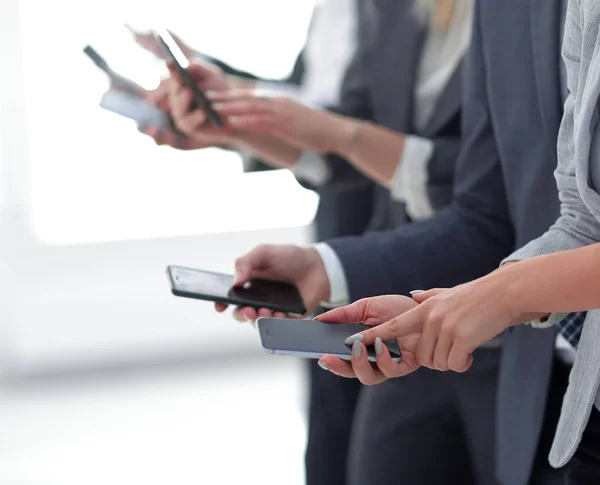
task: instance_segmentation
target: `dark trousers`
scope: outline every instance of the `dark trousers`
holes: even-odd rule
[[[600,412],[594,407],[591,413],[590,418],[579,447],[574,456],[567,466],[567,474],[566,485],[596,485],[600,484]]]
[[[529,485],[565,485],[565,481],[566,469],[553,469],[549,463],[548,458],[555,434],[561,410],[564,395],[567,388],[571,367],[563,363],[556,358],[553,364],[552,375],[548,395],[544,417],[544,421],[539,443],[538,451],[535,460]]]
[[[306,485],[345,485],[349,482],[346,475],[348,459],[348,451],[356,404],[362,386],[358,380],[342,378],[320,368],[315,360],[308,362],[309,372],[309,405],[308,438],[305,460]]]

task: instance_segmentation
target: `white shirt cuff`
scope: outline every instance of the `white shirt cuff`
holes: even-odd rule
[[[330,284],[330,297],[329,301],[320,303],[324,307],[335,307],[348,304],[350,299],[346,277],[343,266],[338,256],[332,248],[327,243],[318,243],[313,246],[321,258]]]
[[[410,135],[406,137],[403,153],[393,178],[390,190],[393,199],[403,201],[406,205],[407,214],[414,220],[427,219],[435,213],[427,194],[428,174],[428,165],[434,151],[433,142],[427,139]]]
[[[291,169],[291,172],[300,180],[305,181],[316,187],[321,187],[330,179],[331,175],[329,166],[325,159],[318,153],[310,151],[303,151],[300,157]]]

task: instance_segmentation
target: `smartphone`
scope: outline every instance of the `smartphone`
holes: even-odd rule
[[[166,268],[173,295],[177,296],[223,303],[244,307],[261,308],[297,315],[303,315],[307,312],[301,296],[295,286],[284,282],[256,279],[241,287],[233,287],[233,275],[217,273],[179,266],[170,265]]]
[[[120,75],[113,70],[105,59],[93,48],[89,44],[82,50],[94,63],[94,64],[110,78],[113,88],[131,95],[139,97],[143,97],[144,89],[132,80]]]
[[[205,112],[208,120],[217,128],[223,128],[223,124],[221,119],[214,109],[212,108],[211,104],[199,88],[194,80],[187,70],[189,66],[189,61],[171,35],[165,28],[156,33],[157,40],[164,50],[166,55],[172,62],[182,81],[191,91],[196,105],[191,107],[192,110],[200,108]]]
[[[351,346],[345,344],[345,340],[349,337],[370,328],[364,324],[352,323],[331,323],[308,320],[280,319],[272,318],[258,318],[257,323],[262,347],[268,353],[280,355],[288,355],[314,359],[318,359],[324,355],[333,355],[344,360],[351,360]],[[384,342],[393,360],[398,363],[401,359],[401,353],[396,339]],[[367,346],[368,360],[376,363],[376,355],[374,346]]]
[[[138,125],[147,127],[150,126],[155,126],[166,129],[175,131],[171,117],[167,114],[141,98],[116,90],[110,90],[101,97],[100,106],[112,112],[136,121]]]

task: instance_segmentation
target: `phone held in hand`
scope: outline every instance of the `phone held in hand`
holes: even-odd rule
[[[266,318],[258,318],[257,325],[263,349],[268,353],[280,355],[285,355],[313,359],[318,359],[324,355],[332,355],[344,360],[351,361],[352,347],[345,344],[345,340],[349,337],[370,328],[364,324],[352,323],[331,323],[309,320]],[[401,353],[396,339],[384,342],[393,360],[398,363],[401,359]],[[376,363],[376,355],[374,346],[367,346],[368,361]]]
[[[145,90],[135,82],[117,73],[112,69],[108,63],[92,46],[88,45],[83,50],[84,54],[88,56],[96,66],[108,76],[111,82],[111,88],[133,96],[140,97],[140,98],[144,96]]]
[[[180,77],[182,82],[191,90],[195,104],[192,108],[192,110],[199,108],[203,110],[206,114],[207,119],[217,128],[223,128],[223,124],[221,119],[204,94],[199,88],[195,81],[188,71],[189,61],[171,34],[165,28],[156,33],[157,40],[162,47]]]
[[[307,312],[302,298],[297,288],[293,285],[283,282],[258,279],[252,280],[242,287],[233,287],[233,275],[231,275],[172,265],[167,267],[167,273],[172,293],[177,296],[223,303],[243,307],[262,308],[294,315],[303,315]]]

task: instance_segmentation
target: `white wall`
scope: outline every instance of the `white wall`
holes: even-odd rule
[[[59,96],[54,88],[70,83],[85,91],[72,72],[58,83],[65,70],[53,68],[52,55],[60,66],[64,59],[50,48],[36,50],[42,68],[36,73],[31,40],[28,36],[28,64],[25,70],[19,27],[25,25],[18,15],[19,0],[3,0],[0,21],[0,56],[4,67],[0,82],[0,370],[16,373],[60,370],[186,356],[191,357],[237,351],[257,351],[255,332],[213,312],[210,304],[174,298],[169,292],[164,270],[166,264],[175,263],[231,272],[235,257],[260,242],[303,242],[309,239],[309,227],[276,228],[286,224],[286,204],[297,196],[311,206],[292,220],[305,221],[317,202],[284,177],[276,189],[288,198],[270,202],[265,195],[270,183],[267,178],[241,179],[241,174],[226,188],[250,186],[240,197],[240,227],[253,227],[242,211],[258,212],[272,210],[272,221],[258,226],[276,229],[168,238],[154,235],[152,223],[172,229],[172,235],[202,233],[202,223],[191,221],[195,210],[221,210],[217,207],[186,207],[191,216],[183,216],[153,197],[152,186],[159,197],[161,172],[169,165],[159,166],[166,151],[156,155],[147,171],[153,174],[150,183],[143,177],[130,184],[132,194],[138,187],[150,203],[163,207],[161,215],[146,210],[143,228],[127,227],[128,219],[114,222],[119,213],[110,185],[101,185],[104,200],[112,203],[106,222],[106,238],[93,232],[99,228],[68,208],[94,207],[96,220],[102,222],[102,201],[88,200],[48,198],[55,193],[70,193],[80,173],[91,179],[85,165],[100,150],[92,144],[76,150],[69,143],[69,126],[47,110],[37,109],[45,97]],[[118,135],[117,143],[110,136],[126,126],[119,120],[96,135],[96,140],[109,139],[104,145],[121,144],[127,156],[120,160],[109,154],[106,170],[118,177],[118,166],[134,178],[140,165],[126,167],[135,147],[125,145],[129,136],[138,136],[134,129]],[[66,113],[74,102],[65,90],[52,110]],[[183,182],[191,184],[184,167],[173,162],[172,169]],[[75,168],[62,178],[53,173],[70,165]],[[49,19],[39,15],[31,17],[47,29]],[[92,117],[71,119],[79,128]],[[80,46],[74,45],[66,55],[79,56]],[[35,35],[37,24],[28,23],[27,35]],[[97,163],[89,167],[98,174],[102,166]],[[181,219],[170,227],[172,213]],[[33,12],[34,0],[23,0]],[[50,46],[53,35],[42,35]],[[78,187],[76,193],[86,195],[86,188]],[[232,214],[231,207],[224,207],[225,213]],[[86,26],[76,25],[80,34]],[[103,177],[102,183],[110,182],[110,177]],[[50,6],[39,1],[39,8]],[[58,22],[69,22],[66,16]],[[143,146],[147,153],[153,147]],[[51,27],[60,30],[60,23]]]

